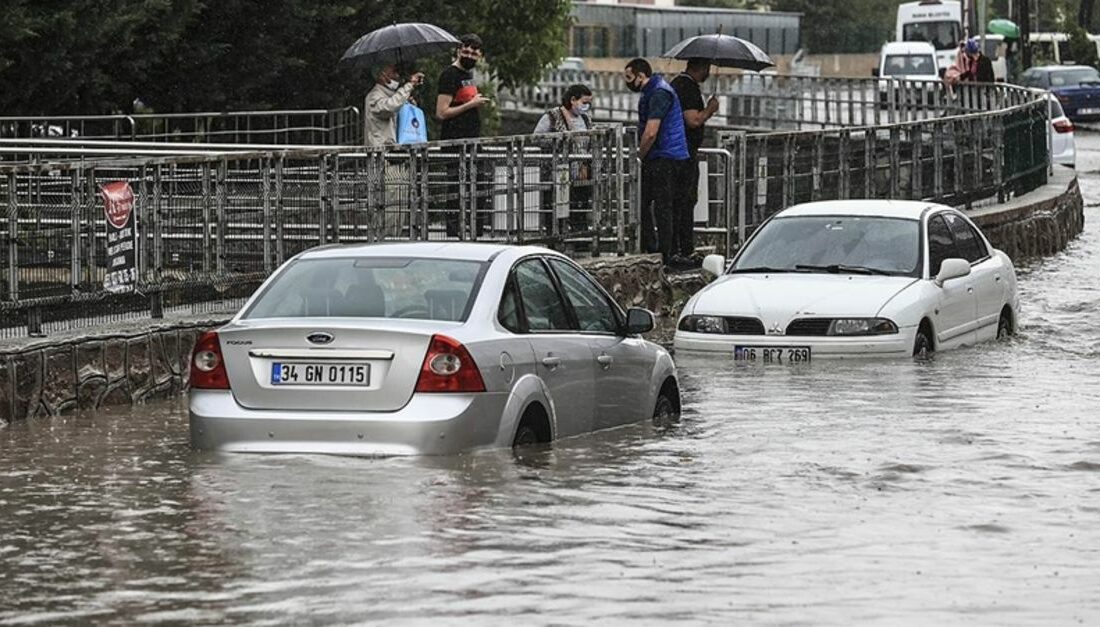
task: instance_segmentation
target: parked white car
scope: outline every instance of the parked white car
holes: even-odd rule
[[[883,105],[904,99],[912,103],[924,103],[931,104],[934,100],[934,94],[943,88],[936,59],[936,49],[928,42],[905,41],[885,43],[881,50],[878,65],[873,74],[879,78],[878,84],[879,100]]]
[[[191,363],[190,428],[195,448],[245,452],[291,452],[365,455],[444,454],[479,448],[529,445],[651,418],[664,422],[677,418],[680,404],[675,366],[666,349],[639,337],[653,328],[653,314],[643,309],[622,310],[594,279],[567,257],[543,248],[427,242],[317,248],[294,257],[276,271],[228,324],[199,338]]]
[[[1048,93],[1050,126],[1049,130],[1051,161],[1055,164],[1062,164],[1071,167],[1075,167],[1075,128],[1072,122],[1066,115],[1058,99],[1052,94]]]
[[[1008,256],[993,248],[969,218],[950,207],[922,202],[869,200],[851,200],[813,203],[787,208],[762,225],[738,253],[727,271],[723,257],[714,254],[704,259],[704,268],[720,276],[693,296],[684,307],[673,342],[677,351],[716,351],[738,361],[770,363],[803,362],[830,357],[921,355],[1008,335],[1016,328],[1018,306],[1015,269]]]

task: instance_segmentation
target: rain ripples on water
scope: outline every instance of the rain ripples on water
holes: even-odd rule
[[[68,622],[269,624],[472,619],[482,623],[667,621],[801,623],[1095,623],[1100,609],[1100,431],[1100,346],[1096,330],[1100,296],[1100,209],[1087,209],[1085,234],[1063,254],[1021,268],[1022,328],[1014,340],[937,355],[928,362],[819,363],[799,368],[746,367],[715,359],[680,358],[685,414],[680,425],[662,432],[644,424],[560,442],[551,452],[518,462],[507,453],[491,452],[452,458],[382,459],[294,456],[216,456],[189,451],[183,400],[10,425],[0,433],[0,625]]]

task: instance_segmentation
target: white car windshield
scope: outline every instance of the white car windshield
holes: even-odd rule
[[[270,284],[245,313],[243,318],[353,317],[402,318],[454,321],[465,321],[486,264],[481,262],[443,259],[362,257],[346,258],[306,259],[295,261]]]
[[[907,75],[928,76],[935,76],[937,72],[934,56],[921,54],[894,54],[885,56],[882,72],[883,76],[903,76]]]
[[[878,274],[908,276],[919,276],[920,229],[918,220],[865,216],[794,216],[775,218],[764,225],[738,256],[730,272],[820,272],[854,274]]]

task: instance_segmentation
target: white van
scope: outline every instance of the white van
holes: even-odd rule
[[[941,72],[954,63],[958,44],[963,38],[961,2],[953,0],[922,0],[918,2],[910,2],[899,5],[897,13],[896,30],[896,42],[927,42],[935,48],[937,64]]]

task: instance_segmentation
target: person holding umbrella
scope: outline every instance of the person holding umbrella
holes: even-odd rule
[[[694,266],[694,208],[698,200],[698,189],[699,169],[697,165],[698,151],[704,139],[704,128],[708,120],[717,112],[719,104],[717,98],[713,96],[704,104],[700,85],[710,76],[710,59],[694,57],[687,60],[686,69],[670,83],[678,97],[684,120],[690,166],[686,169],[681,193],[676,196],[678,202],[674,215],[674,231],[678,251],[673,257],[673,264],[685,266]]]
[[[396,127],[395,120],[397,112],[410,98],[414,89],[422,83],[424,74],[416,72],[402,85],[399,81],[400,74],[396,64],[390,64],[383,67],[376,73],[375,84],[365,98],[365,142],[367,146],[380,146],[396,143]]]

